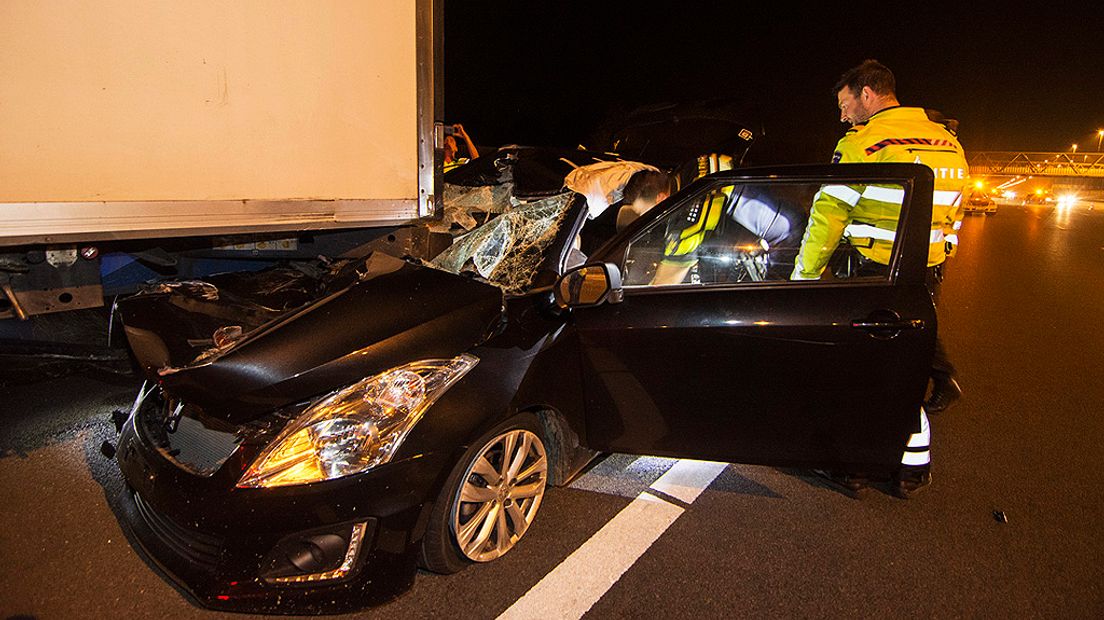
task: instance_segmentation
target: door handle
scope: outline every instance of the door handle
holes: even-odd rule
[[[879,340],[889,340],[898,337],[903,330],[910,330],[921,329],[925,327],[925,322],[920,319],[903,319],[897,312],[886,309],[880,309],[873,312],[863,319],[855,319],[851,321],[851,328],[866,331],[870,337]]]
[[[852,320],[851,323],[852,328],[870,331],[892,330],[915,329],[921,329],[925,327],[925,322],[919,319],[874,320],[868,319],[862,320]]]

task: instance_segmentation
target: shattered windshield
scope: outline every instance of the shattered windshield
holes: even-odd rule
[[[527,290],[562,224],[575,195],[569,192],[527,203],[515,205],[502,194],[485,187],[446,189],[445,215],[449,225],[456,223],[466,230],[477,223],[475,216],[482,214],[489,218],[484,224],[457,237],[449,248],[430,262],[431,266],[453,273],[474,272],[509,293],[518,294]]]

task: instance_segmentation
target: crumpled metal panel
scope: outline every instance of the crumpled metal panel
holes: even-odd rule
[[[160,353],[150,356],[163,365],[173,359],[174,366],[161,368],[161,375],[176,372],[183,366],[201,363],[221,355],[254,330],[335,290],[349,285],[363,275],[354,269],[353,261],[343,260],[332,262],[300,263],[253,272],[235,272],[212,275],[208,279],[150,283],[143,286],[138,294],[120,302],[133,346],[136,338],[152,338],[161,344],[154,347]],[[231,329],[237,332],[233,337],[227,332]]]
[[[211,283],[197,280],[172,281],[149,283],[141,286],[138,294],[180,294],[187,297],[209,301],[217,301],[219,297],[219,292],[217,287]]]

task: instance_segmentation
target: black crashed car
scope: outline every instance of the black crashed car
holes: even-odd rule
[[[412,586],[418,566],[445,573],[499,557],[517,544],[537,515],[549,485],[564,485],[598,450],[892,475],[916,432],[934,344],[936,314],[924,283],[933,181],[930,170],[917,164],[749,168],[715,174],[694,182],[583,256],[573,248],[588,228],[584,198],[565,192],[519,201],[501,178],[454,189],[454,200],[483,201],[485,207],[445,252],[428,262],[382,255],[157,285],[117,305],[129,342],[148,379],[120,427],[116,459],[126,481],[121,518],[148,555],[203,606],[253,612],[314,613],[355,609],[388,600]],[[841,184],[853,189],[873,185],[902,204],[890,267],[852,272],[838,259],[821,280],[789,280],[804,221],[816,192]],[[684,268],[680,281],[659,282],[656,275],[667,260]],[[850,252],[845,234],[837,255]]]

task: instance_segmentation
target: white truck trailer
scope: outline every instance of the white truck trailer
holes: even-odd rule
[[[126,256],[172,274],[180,253],[205,250],[217,259],[285,257],[311,253],[328,238],[347,244],[408,242],[393,227],[435,212],[440,173],[440,97],[441,0],[190,0],[6,0],[0,4],[0,296],[0,324],[61,311],[103,306],[102,258]]]

